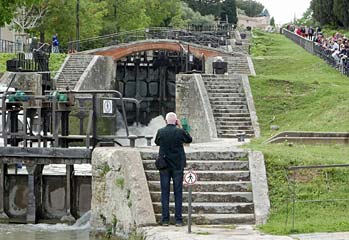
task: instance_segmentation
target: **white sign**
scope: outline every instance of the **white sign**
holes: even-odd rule
[[[187,185],[193,185],[197,182],[198,178],[196,173],[191,170],[188,171],[190,172],[185,173],[184,178],[184,184]]]
[[[106,114],[113,114],[113,104],[112,100],[103,100],[103,113]]]

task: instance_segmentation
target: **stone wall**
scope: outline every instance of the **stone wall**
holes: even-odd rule
[[[93,194],[91,204],[91,227],[94,232],[104,231],[107,229],[112,229],[116,232],[124,234],[128,234],[138,227],[156,224],[155,216],[145,174],[140,154],[137,150],[124,148],[96,148],[92,155],[92,190]]]
[[[42,206],[40,220],[49,220],[59,222],[61,218],[67,214],[66,193],[66,175],[42,175]],[[5,212],[10,219],[15,219],[22,222],[26,222],[26,217],[28,202],[27,196],[28,192],[28,175],[9,175],[5,177],[10,190],[5,193]],[[78,218],[88,211],[90,210],[91,188],[91,176],[74,176],[73,194],[72,211],[74,215]]]
[[[247,17],[249,16],[239,14],[238,17],[238,21],[237,25],[240,27],[248,27],[265,29],[266,27],[270,26],[270,18],[269,16],[255,17]]]
[[[5,72],[0,79],[0,85],[8,87],[13,77],[15,77],[11,85],[11,87],[15,88],[15,89],[31,91],[34,94],[38,95],[42,95],[42,78],[40,74],[34,73],[23,73]]]
[[[186,118],[191,128],[191,132],[190,133],[193,138],[193,142],[199,143],[200,142],[208,142],[217,137],[217,132],[215,122],[208,95],[204,83],[200,74],[178,74],[176,77],[176,112],[179,118]]]
[[[116,71],[116,66],[112,58],[110,57],[99,56],[95,56],[91,62],[82,75],[76,85],[74,89],[75,91],[84,90],[108,90],[111,86],[111,82],[115,79]]]

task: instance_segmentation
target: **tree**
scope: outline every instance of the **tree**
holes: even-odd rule
[[[236,5],[236,1],[234,0],[225,0],[222,5],[222,9],[221,18],[223,21],[227,16],[229,24],[230,23],[233,24],[237,23]]]
[[[273,26],[275,26],[275,20],[273,16],[270,21],[270,25]]]
[[[222,1],[218,0],[185,0],[185,1],[189,6],[189,7],[195,11],[199,12],[202,15],[213,15],[217,17],[220,17],[222,12]]]
[[[0,0],[0,26],[4,25],[6,22],[7,24],[10,23],[12,21],[14,14],[18,7],[20,7],[34,4],[42,2],[42,0]]]
[[[336,22],[336,18],[333,13],[333,0],[312,0],[310,8],[312,9],[314,19],[318,21],[321,25],[330,24],[335,24]]]
[[[349,28],[349,15],[348,17],[349,11],[349,4],[347,0],[334,0],[333,5],[333,13],[338,21],[338,23],[340,26],[344,26],[345,28]]]
[[[150,26],[159,26],[168,27],[171,23],[173,18],[180,15],[181,7],[181,1],[179,0],[169,0],[165,1],[161,0],[147,0],[148,3],[146,7],[146,13],[149,18],[150,16]]]
[[[195,11],[189,7],[187,3],[183,2],[182,2],[180,6],[180,14],[176,16],[172,19],[171,25],[175,27],[182,28],[186,27],[188,25],[214,25],[215,23],[215,19],[213,15],[208,15],[202,16],[199,12]]]
[[[57,33],[60,40],[60,42],[67,42],[76,38],[76,0],[63,0],[59,1],[55,0],[47,0],[48,8],[47,12],[44,18],[42,19],[41,24],[36,30],[41,33],[41,40],[46,39],[49,43],[51,40],[51,36]],[[87,38],[97,36],[100,34],[103,26],[103,18],[107,12],[107,2],[96,0],[80,0],[80,9],[79,13],[80,19],[80,38]],[[49,38],[45,38],[48,34]]]
[[[237,8],[241,9],[242,10],[246,13],[247,16],[251,17],[255,17],[262,13],[263,9],[265,9],[264,5],[254,0],[237,0],[236,3]]]

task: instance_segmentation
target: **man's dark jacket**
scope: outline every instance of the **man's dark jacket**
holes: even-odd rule
[[[192,143],[192,137],[186,131],[171,124],[168,124],[167,126],[158,130],[155,141],[156,145],[160,145],[159,154],[161,155],[165,155],[166,160],[168,164],[168,170],[183,170],[186,165],[186,158],[183,146],[183,143]]]

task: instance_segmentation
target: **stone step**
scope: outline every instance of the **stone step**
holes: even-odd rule
[[[235,101],[235,98],[225,98],[223,101],[223,98],[210,98],[211,106],[214,109],[223,109],[227,108],[229,109],[230,107],[238,105],[239,106],[247,106],[247,103],[244,101]],[[218,102],[226,102],[226,104],[216,104],[218,105],[213,104],[217,101]]]
[[[196,171],[197,176],[198,180],[203,181],[212,181],[216,180],[221,181],[249,181],[250,177],[250,175],[249,171]],[[160,180],[160,176],[159,171],[155,170],[145,170],[146,176],[148,181],[158,181]]]
[[[241,132],[239,131],[232,133],[221,134],[217,134],[219,138],[237,138],[236,134]],[[246,133],[245,137],[248,138],[253,138],[254,136],[254,132],[250,131],[252,132]]]
[[[242,86],[238,85],[234,86],[236,85],[217,85],[219,84],[215,85],[211,84],[212,85],[205,85],[206,88],[208,92],[216,90],[223,90],[221,91],[225,90],[231,92],[245,93],[244,92],[244,88],[243,90]]]
[[[244,122],[251,121],[251,118],[249,117],[218,117],[216,118],[215,118],[217,122],[223,122],[221,121],[227,122],[225,121],[230,122],[228,121],[235,122],[235,121],[242,122],[240,121]]]
[[[253,201],[253,196],[252,192],[192,192],[192,202],[225,202],[229,203],[230,202],[234,202],[238,203],[241,202],[248,203],[252,203]],[[153,202],[161,202],[161,192],[159,191],[157,192],[151,192],[151,198]],[[183,192],[183,202],[188,202],[188,194],[187,189],[184,185]],[[170,202],[174,202],[174,195],[170,193]]]
[[[227,160],[246,160],[248,156],[248,153],[243,151],[220,152],[204,152],[200,151],[202,152],[187,152],[186,154],[186,158],[188,161],[191,160],[220,160],[218,161]],[[152,160],[157,158],[158,154],[157,152],[141,152],[141,156],[143,160]]]
[[[248,161],[222,161],[216,160],[212,161],[206,160],[201,160],[199,161],[187,161],[187,168],[190,168],[201,171],[206,171],[210,170],[215,171],[223,171],[242,170],[248,170],[249,168]],[[155,164],[155,160],[143,160],[143,163],[144,169],[149,170],[156,170]]]
[[[220,118],[220,117],[224,118],[231,117],[250,117],[250,112],[249,114],[248,109],[234,110],[225,110],[221,109],[220,111],[216,110],[213,115],[214,115],[215,118]]]
[[[216,121],[216,126],[220,128],[221,129],[228,128],[232,126],[252,126],[252,125],[251,121]]]
[[[192,202],[192,214],[253,214],[254,212],[254,207],[253,203],[198,203]],[[155,214],[156,213],[161,213],[161,203],[159,202],[153,202],[153,206]],[[182,212],[185,213],[189,212],[188,211],[188,204],[187,202],[183,202],[183,208]],[[169,206],[170,208],[170,212],[174,212],[175,210],[175,204],[171,202],[170,202]]]
[[[211,192],[209,193],[216,192],[222,193],[227,192],[251,192],[251,182],[249,181],[203,181],[199,180],[196,184],[192,186],[192,191],[195,192]],[[152,192],[160,192],[160,182],[158,181],[148,181],[149,190]],[[171,183],[170,189],[171,187],[171,191],[173,191],[173,186]]]
[[[210,81],[203,83],[206,85],[204,86],[209,86],[213,85],[215,86],[220,85],[224,85],[233,86],[237,84],[240,84],[238,85],[242,84],[241,81],[231,80],[222,80],[220,81]]]
[[[254,214],[192,214],[192,223],[198,225],[223,225],[242,224],[255,224]],[[170,216],[170,223],[173,224],[175,223],[174,216]],[[158,222],[160,222],[161,216],[161,214],[156,214],[156,218]],[[183,220],[186,224],[187,220],[187,215],[183,213]]]
[[[217,132],[221,134],[233,132],[231,131],[237,131],[244,132],[253,130],[252,126],[220,126],[218,127],[217,128]]]
[[[224,101],[215,100],[211,101],[212,105],[212,109],[215,110],[224,110],[228,109],[229,110],[238,109],[242,109],[247,108],[248,104],[247,106],[246,102],[240,101]],[[217,103],[219,104],[216,104]]]
[[[225,92],[226,93],[220,93],[208,92],[209,97],[212,98],[228,98],[225,100],[230,101],[246,101],[246,97],[244,95],[243,97],[239,96],[237,98],[236,94],[238,93],[227,92],[229,93]]]
[[[242,92],[230,92],[232,91],[222,89],[222,90],[217,91],[215,90],[209,90],[208,93],[210,95],[217,95],[219,96],[224,95],[228,95],[230,97],[243,98],[245,99],[246,97],[244,93]]]
[[[243,104],[247,104],[246,99],[247,98],[242,98],[230,97],[229,95],[227,96],[214,96],[211,94],[209,94],[209,98],[210,102],[219,101],[234,102],[236,103],[230,103],[234,105]]]

